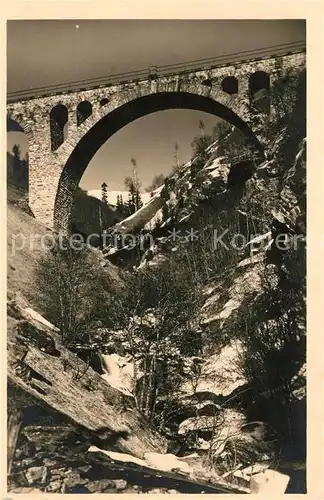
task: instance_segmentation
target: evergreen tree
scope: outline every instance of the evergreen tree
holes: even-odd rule
[[[120,195],[120,208],[122,215],[125,215],[125,204],[124,204],[122,195]]]
[[[123,216],[125,215],[125,209],[123,201],[122,195],[117,195],[116,207],[116,211]]]
[[[142,199],[140,193],[138,189],[136,189],[135,196],[135,204],[136,210],[139,210],[143,205]]]
[[[132,214],[137,210],[136,205],[136,191],[135,186],[133,182],[131,182],[129,186],[128,200],[127,204],[129,213]]]
[[[105,202],[103,203],[108,204],[108,194],[107,185],[104,181],[101,186],[102,194],[102,202]]]
[[[21,149],[19,145],[17,144],[15,144],[12,149],[13,155],[16,160],[20,160],[21,158]]]

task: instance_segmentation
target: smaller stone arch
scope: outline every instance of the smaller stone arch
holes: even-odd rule
[[[237,94],[238,92],[238,81],[236,77],[232,76],[228,76],[224,78],[221,83],[221,87],[224,92],[230,95]]]
[[[90,102],[85,100],[85,101],[80,102],[77,107],[77,126],[81,125],[92,113],[92,106]]]
[[[51,144],[51,148],[54,152],[65,140],[67,136],[68,126],[68,109],[63,104],[58,104],[51,110],[50,115],[50,126]]]
[[[110,99],[108,98],[102,98],[99,103],[101,107],[107,105],[110,101]]]
[[[270,112],[270,77],[268,73],[264,71],[257,71],[249,76],[249,88],[250,102],[255,108],[261,112],[268,113]]]

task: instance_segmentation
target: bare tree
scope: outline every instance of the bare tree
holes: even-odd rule
[[[59,328],[63,341],[69,343],[75,340],[79,341],[89,330],[91,321],[99,311],[102,303],[105,299],[108,288],[108,277],[104,276],[99,265],[91,252],[85,245],[78,242],[79,248],[71,246],[67,240],[60,237],[51,250],[47,252],[40,262],[37,270],[36,279],[40,294],[40,302],[45,315],[51,321]]]

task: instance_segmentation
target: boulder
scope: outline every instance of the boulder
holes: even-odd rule
[[[40,467],[32,467],[26,470],[25,472],[25,476],[28,482],[28,484],[33,485],[31,484],[39,483],[43,484],[46,482],[47,474],[47,467],[43,466],[38,466]]]
[[[71,472],[67,474],[64,480],[64,483],[67,489],[69,489],[81,484],[85,484],[86,481],[82,479],[81,478],[80,474],[77,472]]]
[[[99,479],[101,480],[92,481],[87,484],[86,487],[90,493],[104,492],[107,489],[116,488],[115,481],[108,479]]]
[[[127,488],[127,481],[122,479],[116,479],[112,481],[115,486],[117,490],[118,491],[119,491],[123,490]]]
[[[49,492],[56,493],[54,492],[59,492],[62,486],[62,485],[61,481],[57,480],[54,480],[50,482],[46,488],[46,491]]]

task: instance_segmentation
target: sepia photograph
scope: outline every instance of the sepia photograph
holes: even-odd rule
[[[7,19],[7,89],[6,93],[7,153],[7,494],[134,494],[307,494],[306,467],[306,98],[306,19],[74,19]]]

